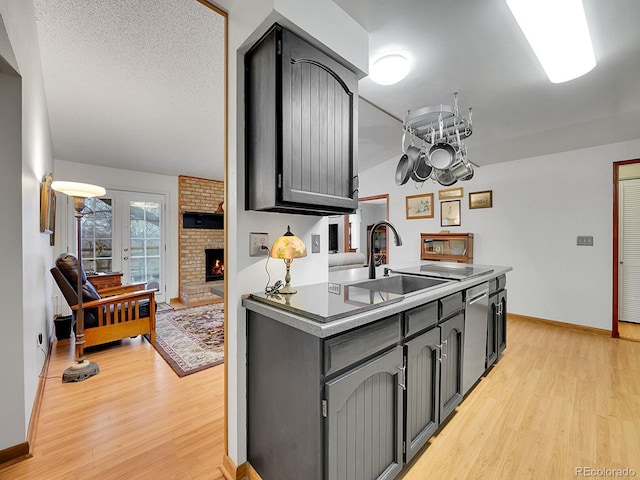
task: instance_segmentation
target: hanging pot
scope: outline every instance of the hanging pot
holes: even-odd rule
[[[474,172],[472,166],[464,161],[460,160],[455,164],[450,169],[454,176],[459,180],[468,180],[472,178]]]
[[[443,170],[439,169],[434,169],[434,175],[437,182],[443,186],[450,186],[456,183],[457,179],[450,170],[446,169]]]
[[[399,186],[404,185],[409,179],[413,170],[413,161],[409,158],[407,154],[403,154],[399,161],[396,169],[395,178],[396,184]]]
[[[417,182],[423,182],[430,178],[433,171],[432,167],[427,161],[427,156],[423,153],[414,164],[413,170],[411,174],[412,179]]]
[[[433,166],[431,167],[441,170],[449,169],[455,158],[456,152],[453,146],[447,143],[441,142],[442,143],[437,143],[432,146],[429,151],[429,163]]]

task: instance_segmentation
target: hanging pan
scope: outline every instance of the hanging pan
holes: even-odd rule
[[[429,151],[429,161],[432,166],[437,169],[444,170],[450,167],[456,155],[456,152],[453,146],[448,143],[441,142],[433,145]]]
[[[396,169],[395,178],[396,183],[398,186],[403,185],[408,181],[411,175],[413,168],[413,162],[409,158],[407,154],[403,154],[399,161]]]
[[[414,152],[410,151],[413,146],[413,144],[405,150],[406,130],[402,134],[402,148],[403,154],[400,159],[396,169],[395,178],[396,183],[398,186],[406,184],[412,174],[414,162]]]
[[[454,184],[457,180],[451,171],[447,169],[446,170],[434,169],[435,180],[443,186],[450,186]]]
[[[427,156],[423,153],[414,164],[411,176],[412,179],[417,182],[423,182],[430,178],[433,170],[432,166],[427,162]]]

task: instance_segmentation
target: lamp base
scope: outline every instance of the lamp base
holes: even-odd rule
[[[287,283],[285,286],[278,290],[278,293],[283,294],[293,294],[297,293],[297,290],[295,288],[291,287],[291,285]]]
[[[82,362],[73,364],[64,371],[62,378],[62,383],[79,382],[86,380],[86,379],[99,373],[99,368],[96,363],[85,360]]]

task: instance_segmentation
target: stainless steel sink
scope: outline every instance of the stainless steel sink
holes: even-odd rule
[[[370,289],[368,290],[380,291],[404,295],[449,283],[449,280],[436,279],[432,278],[407,275],[394,275],[392,276],[361,282],[351,285],[356,287]]]

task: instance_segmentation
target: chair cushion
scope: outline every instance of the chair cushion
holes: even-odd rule
[[[61,253],[56,260],[56,265],[74,288],[75,290],[77,283],[77,269],[78,263],[75,255],[68,253]],[[100,296],[92,284],[88,282],[83,268],[81,269],[81,273],[83,297],[83,301],[86,302],[100,299]]]

